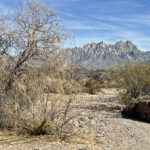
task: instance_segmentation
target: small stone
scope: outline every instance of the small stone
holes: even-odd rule
[[[91,119],[95,118],[93,117],[95,116],[91,114],[88,118]]]
[[[99,134],[97,134],[97,137],[103,137],[105,135]]]

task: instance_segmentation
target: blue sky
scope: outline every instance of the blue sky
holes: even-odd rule
[[[70,31],[74,37],[74,43],[68,46],[81,46],[87,43],[103,41],[107,43],[114,43],[117,41],[124,40],[122,41],[130,40],[139,47],[140,50],[146,51],[150,51],[150,0],[41,0],[46,3],[47,3],[49,7],[57,10],[60,17],[63,23]],[[24,1],[22,0],[0,0],[0,7],[6,10],[10,9],[14,9],[18,6],[18,2]]]

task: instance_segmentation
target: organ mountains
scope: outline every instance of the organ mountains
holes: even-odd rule
[[[87,44],[82,47],[68,48],[63,51],[63,52],[68,58],[71,63],[76,65],[80,65],[87,68],[91,69],[95,69],[97,68],[102,69],[106,69],[117,66],[119,62],[120,63],[126,61],[133,62],[138,59],[141,60],[146,60],[146,62],[150,62],[150,52],[144,52],[140,51],[136,45],[135,45],[130,41],[123,42],[123,41],[116,42],[115,44],[107,44],[102,41],[103,42],[97,43],[95,43]]]

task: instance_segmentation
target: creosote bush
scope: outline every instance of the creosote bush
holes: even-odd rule
[[[118,88],[122,88],[120,95],[121,93],[121,96],[122,102],[126,104],[126,105],[130,105],[132,106],[140,96],[142,96],[149,95],[150,89],[150,65],[148,64],[144,64],[140,62],[139,62],[135,64],[134,65],[130,63],[124,63],[124,65],[120,67],[116,70],[116,74],[115,78],[118,80],[116,81]]]

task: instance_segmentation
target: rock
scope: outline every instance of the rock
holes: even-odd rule
[[[105,135],[99,134],[97,134],[97,137],[103,137]]]
[[[77,119],[76,118],[73,122],[73,124],[76,126],[74,127],[79,127],[79,123]]]
[[[93,119],[94,118],[94,114],[93,116],[92,114],[88,116],[89,119]]]
[[[134,117],[145,121],[150,122],[150,99],[149,101],[145,101],[136,103],[133,108],[125,108],[122,112],[122,114],[130,117]]]

